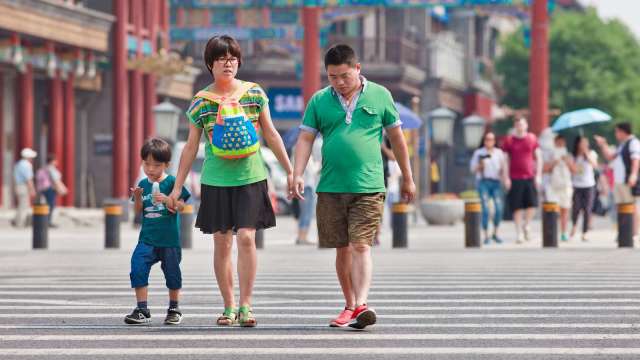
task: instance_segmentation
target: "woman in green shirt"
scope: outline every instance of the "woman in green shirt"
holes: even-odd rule
[[[207,139],[206,153],[201,178],[201,203],[195,225],[204,233],[213,234],[214,242],[214,270],[224,303],[224,312],[217,320],[218,325],[231,325],[237,322],[242,326],[256,326],[257,322],[253,315],[251,307],[252,291],[256,275],[256,264],[255,231],[275,226],[275,217],[267,190],[267,174],[259,151],[230,158],[219,154],[228,147],[223,143],[232,142],[236,150],[240,141],[243,146],[254,130],[250,124],[239,129],[230,120],[236,121],[237,114],[222,121],[217,117],[220,102],[233,98],[242,110],[245,125],[251,123],[255,129],[261,128],[264,139],[288,174],[288,183],[292,182],[292,167],[286,153],[284,145],[270,118],[267,96],[259,85],[245,82],[235,78],[242,61],[241,49],[236,40],[228,35],[212,37],[208,42],[204,52],[204,60],[208,70],[212,74],[214,82],[195,96],[187,112],[190,123],[189,137],[181,155],[177,178],[171,198],[177,199],[188,172],[197,153],[198,145],[203,131]],[[236,235],[238,251],[238,263],[237,267],[240,289],[240,308],[236,308],[233,289],[233,270],[231,254],[234,231]],[[223,105],[222,117],[227,116],[227,106]],[[250,153],[257,145],[247,146],[246,150]],[[223,131],[231,133],[221,135],[222,123],[225,127]]]

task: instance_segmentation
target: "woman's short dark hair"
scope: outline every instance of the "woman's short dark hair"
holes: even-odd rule
[[[349,45],[343,44],[339,44],[331,47],[326,53],[324,58],[325,68],[326,68],[330,65],[338,66],[339,65],[346,64],[351,67],[355,66],[357,64],[358,60],[354,50]]]
[[[53,153],[49,153],[47,156],[47,162],[48,164],[56,160],[56,155]]]
[[[209,39],[205,47],[204,54],[204,61],[206,66],[210,73],[212,73],[213,62],[218,59],[224,57],[228,54],[232,55],[238,59],[238,67],[241,67],[242,61],[242,54],[240,45],[233,37],[226,35],[219,36],[215,36]]]
[[[628,135],[632,134],[632,130],[631,123],[627,122],[623,122],[616,124],[615,128],[621,131],[622,131]]]
[[[141,149],[140,153],[142,160],[146,160],[150,155],[153,160],[163,163],[169,163],[171,159],[172,153],[170,145],[165,141],[159,138],[151,138],[145,142]]]

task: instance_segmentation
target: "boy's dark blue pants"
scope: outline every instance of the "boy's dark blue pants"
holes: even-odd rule
[[[131,274],[130,272],[131,287],[136,288],[148,286],[149,273],[152,265],[160,261],[162,270],[164,274],[167,288],[172,289],[181,289],[182,285],[181,271],[179,265],[181,261],[181,248],[173,248],[155,247],[139,241],[131,257]]]

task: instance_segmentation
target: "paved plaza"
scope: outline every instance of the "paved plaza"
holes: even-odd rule
[[[168,302],[160,267],[153,268],[149,302],[154,322],[149,326],[125,326],[122,318],[136,304],[128,279],[130,252],[136,242],[136,229],[124,224],[121,249],[104,251],[101,225],[73,226],[51,230],[49,250],[30,251],[30,235],[4,226],[0,237],[8,250],[0,252],[0,358],[13,359],[175,359],[512,359],[636,359],[640,357],[640,281],[638,275],[639,251],[615,248],[614,233],[609,223],[599,218],[590,243],[573,242],[556,249],[540,249],[539,238],[521,246],[511,243],[479,249],[463,249],[463,226],[435,227],[419,223],[412,226],[409,249],[390,249],[390,233],[386,229],[381,246],[374,249],[374,280],[369,302],[379,313],[379,323],[366,331],[328,328],[327,323],[343,305],[333,269],[333,251],[293,245],[294,224],[290,218],[279,218],[279,228],[267,231],[264,249],[259,252],[259,268],[255,291],[254,308],[259,324],[256,329],[220,328],[214,324],[223,307],[213,276],[210,238],[194,233],[194,248],[183,252],[184,291],[181,306],[185,316],[182,325],[172,327],[161,325]],[[511,236],[512,223],[505,223],[505,239]]]

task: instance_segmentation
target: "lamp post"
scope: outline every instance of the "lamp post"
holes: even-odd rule
[[[467,150],[467,154],[471,153],[475,149],[477,148],[481,141],[485,130],[486,123],[485,119],[477,115],[472,115],[463,119],[462,122],[464,137],[465,146]],[[467,178],[467,183],[466,185],[467,189],[473,188],[474,178],[474,174],[470,172],[470,174]]]
[[[178,125],[181,109],[174,105],[167,98],[161,103],[153,107],[153,111],[155,116],[156,126],[156,136],[168,140],[173,143],[175,143],[177,136]]]
[[[465,145],[468,150],[472,150],[477,147],[481,140],[485,130],[486,120],[479,116],[475,115],[471,115],[463,119],[462,122],[464,134]]]
[[[430,123],[432,140],[430,144],[429,154],[433,154],[433,148],[438,146],[445,147],[451,145],[453,142],[453,131],[456,117],[457,117],[456,113],[446,108],[437,108],[429,113],[428,116]],[[442,169],[441,163],[442,155],[439,151],[435,159],[439,169]],[[431,186],[431,167],[430,165],[429,178],[429,189]],[[444,172],[440,170],[441,176]]]

